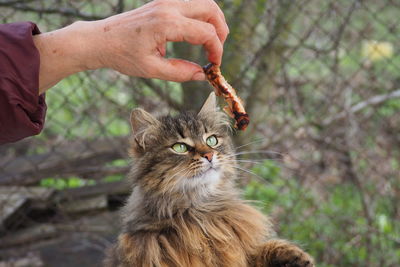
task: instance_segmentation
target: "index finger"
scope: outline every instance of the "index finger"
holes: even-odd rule
[[[226,39],[229,32],[228,26],[225,20],[225,17],[222,11],[216,3],[212,0],[191,0],[187,1],[179,0],[181,2],[180,7],[181,14],[189,18],[195,19],[210,23],[215,27],[218,36],[221,42],[224,43]]]
[[[221,65],[223,50],[222,44],[218,37],[214,26],[209,23],[204,22],[197,20],[186,18],[179,21],[178,27],[174,28],[166,33],[167,41],[178,42],[184,41],[196,45],[203,45],[208,54],[208,60],[213,63],[217,65]]]

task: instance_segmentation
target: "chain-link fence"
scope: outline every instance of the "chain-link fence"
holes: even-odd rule
[[[248,130],[235,136],[240,156],[253,163],[241,163],[245,197],[260,200],[260,207],[272,216],[278,235],[302,244],[316,259],[320,266],[398,266],[400,255],[400,58],[398,51],[400,40],[400,1],[353,0],[349,1],[317,0],[302,1],[284,0],[217,1],[225,13],[231,32],[225,45],[222,72],[244,99],[252,121]],[[211,90],[205,82],[175,83],[126,77],[110,70],[98,70],[78,74],[65,79],[47,93],[48,112],[44,131],[38,136],[0,147],[0,266],[99,266],[104,250],[118,230],[118,216],[115,211],[129,192],[122,180],[129,169],[127,156],[130,110],[138,105],[153,113],[165,113],[199,107]],[[0,19],[2,23],[30,20],[37,23],[42,32],[57,29],[78,20],[96,20],[141,6],[145,1],[122,0],[90,1],[40,0],[0,0]],[[181,44],[168,46],[168,56],[188,58],[202,64],[206,63],[202,48]]]

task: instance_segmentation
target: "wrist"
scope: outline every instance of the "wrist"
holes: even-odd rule
[[[50,71],[58,77],[56,78],[63,78],[77,72],[84,71],[86,68],[84,63],[85,61],[84,45],[79,36],[79,31],[76,30],[76,25],[73,24],[61,29],[33,36],[34,43],[40,54],[40,68],[47,72]]]
[[[75,73],[91,69],[101,68],[99,57],[101,48],[99,44],[102,43],[97,36],[96,22],[76,22],[64,28],[50,32],[40,34],[33,36],[34,43],[39,52],[40,56],[39,87],[40,94],[49,88],[53,86],[61,80]]]
[[[74,44],[70,52],[70,56],[73,61],[74,68],[79,71],[93,70],[105,67],[102,58],[105,53],[103,46],[105,40],[102,40],[101,31],[101,21],[92,21],[88,22],[84,21],[79,21],[70,25],[68,30],[71,32],[71,38],[75,39],[70,41]]]
[[[96,69],[102,67],[98,58],[98,54],[99,40],[96,40],[96,29],[94,29],[92,22],[78,21],[64,28],[34,36],[34,42],[41,55],[41,61],[45,61],[45,65],[54,68],[60,65],[59,72],[65,77],[72,74],[83,71]]]
[[[74,71],[74,73],[89,70],[93,70],[104,67],[101,63],[100,55],[102,40],[99,40],[98,25],[98,21],[89,22],[81,21],[77,21],[63,29],[61,29],[65,31],[65,39],[63,38],[67,47],[66,46],[65,52],[65,56],[68,57],[70,66]]]

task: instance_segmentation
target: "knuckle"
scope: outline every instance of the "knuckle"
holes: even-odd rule
[[[169,0],[156,0],[152,1],[153,8],[154,7],[164,7],[171,1]]]
[[[174,19],[176,18],[177,10],[173,8],[171,8],[171,1],[169,0],[157,0],[153,1],[153,16],[159,19],[166,20]]]
[[[209,0],[208,2],[209,2],[213,12],[219,13],[220,11],[220,9],[217,3],[213,0]]]
[[[207,24],[206,27],[206,33],[205,31],[207,38],[208,39],[213,39],[217,36],[217,32],[214,26],[210,24]]]
[[[175,16],[174,14],[169,11],[171,10],[161,8],[154,11],[154,16],[158,19],[162,19],[160,20],[166,21],[173,20]]]
[[[165,25],[172,29],[175,29],[175,31],[179,32],[181,25],[180,21],[177,19],[174,18],[176,17],[172,17],[165,21],[165,23],[167,24]]]
[[[145,78],[154,78],[156,74],[155,71],[155,67],[150,64],[142,64],[141,67],[142,76]]]
[[[174,29],[178,30],[180,26],[179,19],[177,19],[176,15],[167,11],[161,11],[163,10],[159,11],[154,14],[154,18],[156,19],[157,23],[156,22],[158,31],[164,32],[168,30],[169,29]]]

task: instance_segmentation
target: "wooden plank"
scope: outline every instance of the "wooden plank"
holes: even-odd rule
[[[8,224],[9,224],[13,217],[21,210],[25,207],[28,201],[29,200],[25,197],[20,195],[14,194],[15,195],[0,194],[0,231]]]
[[[106,209],[108,205],[107,196],[105,195],[101,195],[97,196],[88,198],[78,199],[74,201],[69,201],[64,203],[60,203],[59,206],[60,210],[67,213],[77,213],[95,210]]]
[[[55,191],[55,189],[42,187],[32,187],[10,186],[0,186],[0,195],[8,195],[10,196],[15,195],[19,195],[31,200],[38,200],[45,201],[47,200],[54,195]]]
[[[0,231],[11,224],[20,217],[17,215],[23,213],[27,206],[41,209],[45,209],[57,203],[60,211],[68,213],[77,213],[92,210],[104,209],[108,207],[108,196],[113,195],[125,195],[130,193],[130,185],[125,181],[118,181],[120,182],[104,183],[95,185],[69,189],[58,191],[50,188],[36,187],[4,186],[0,186]]]
[[[29,253],[29,254],[23,257],[10,259],[4,261],[0,261],[0,267],[41,267],[45,265],[39,255],[33,253]]]
[[[28,200],[30,203],[35,202],[44,202],[49,200],[54,194],[55,190],[50,188],[36,187],[28,187],[6,186],[0,186],[0,230],[1,230],[14,221],[13,217],[14,218],[19,218],[18,214],[22,212],[28,204]]]
[[[76,188],[66,189],[62,191],[59,191],[55,197],[56,202],[60,202],[70,200],[75,200],[80,198],[84,198],[91,197],[98,195],[110,195],[129,194],[131,189],[127,181],[118,181],[120,182],[103,183],[95,185]]]
[[[50,177],[55,175],[59,175],[63,173],[69,173],[75,169],[108,162],[115,159],[126,158],[126,145],[128,142],[128,137],[114,137],[112,138],[105,138],[92,141],[84,140],[77,140],[70,142],[62,142],[53,147],[50,152],[42,154],[28,156],[24,155],[9,161],[6,165],[0,167],[5,171],[0,174],[0,185],[31,185],[38,182],[44,177]]]
[[[19,231],[5,236],[0,239],[0,248],[15,246],[25,245],[36,241],[50,238],[56,236],[58,233],[57,229],[54,225],[48,224],[40,224],[35,226],[25,229]]]

